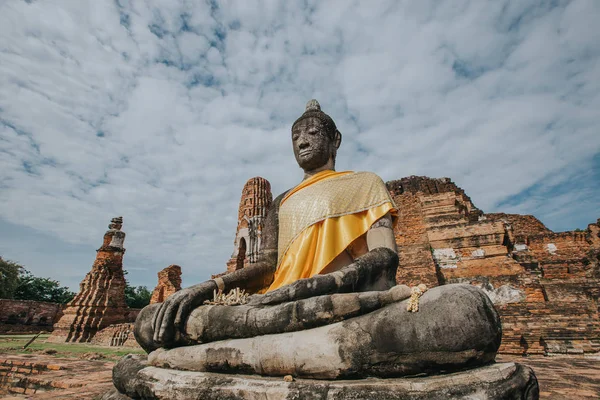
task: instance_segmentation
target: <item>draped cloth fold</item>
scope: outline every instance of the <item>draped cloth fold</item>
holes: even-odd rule
[[[291,190],[281,201],[279,211],[278,264],[274,280],[267,292],[304,278],[308,278],[321,272],[355,240],[367,232],[372,224],[389,212],[394,215],[396,210],[393,200],[381,178],[372,173],[347,171],[341,172],[327,170],[318,173],[307,179]]]

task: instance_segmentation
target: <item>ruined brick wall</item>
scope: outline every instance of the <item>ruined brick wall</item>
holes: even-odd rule
[[[270,184],[267,180],[261,177],[254,177],[247,181],[243,188],[238,211],[238,222],[234,244],[234,251],[230,259],[227,263],[227,272],[231,272],[253,263],[257,261],[259,255],[264,218],[272,202],[272,196]]]
[[[33,301],[29,300],[16,300],[0,299],[0,331],[5,332],[13,331],[18,332],[39,332],[40,330],[51,331],[55,322],[62,316],[63,305],[57,303]]]
[[[423,283],[429,287],[433,287],[439,284],[435,266],[428,237],[420,200],[418,196],[409,193],[395,196],[394,199],[398,209],[398,219],[394,227],[394,232],[398,246],[399,264],[403,268],[398,268],[396,278],[398,282],[413,286]]]
[[[92,339],[96,332],[110,325],[129,321],[129,310],[125,301],[125,280],[122,263],[125,250],[123,244],[125,237],[125,233],[121,231],[122,217],[112,219],[109,229],[104,236],[103,244],[97,251],[96,259],[91,270],[80,284],[80,291],[64,310],[64,315],[54,326],[54,331],[48,341],[55,342],[87,342]]]
[[[170,265],[170,266],[158,272],[158,284],[153,291],[151,297],[150,304],[164,302],[168,297],[181,289],[181,267],[177,265]]]
[[[588,235],[588,240],[592,245],[595,248],[600,248],[600,217],[595,224],[589,224],[587,230],[589,234]]]
[[[405,207],[412,216],[401,220],[405,227],[397,227],[395,232],[401,258],[397,281],[414,285],[420,281],[432,286],[430,260],[416,262],[402,253],[410,254],[412,247],[426,243],[430,248],[439,284],[454,283],[468,283],[482,287],[497,306],[503,322],[503,338],[501,352],[514,353],[571,353],[594,352],[600,350],[600,328],[598,302],[600,287],[599,277],[600,229],[598,223],[590,224],[586,231],[554,233],[534,216],[498,213],[484,214],[475,207],[465,192],[447,179],[431,179],[423,177],[411,177],[387,183],[399,208]],[[414,226],[420,226],[416,236]]]
[[[437,194],[450,193],[454,195],[465,208],[464,212],[467,217],[472,220],[476,220],[483,213],[475,207],[471,201],[470,197],[465,194],[464,190],[460,188],[452,181],[448,178],[440,178],[434,179],[422,176],[411,176],[397,180],[385,182],[392,196],[411,193],[412,194],[419,194],[424,196],[428,196]]]
[[[493,221],[500,221],[510,225],[513,234],[518,238],[525,238],[534,235],[551,233],[552,231],[545,226],[542,222],[535,217],[531,215],[508,214],[502,213],[489,213],[485,215],[486,220]]]

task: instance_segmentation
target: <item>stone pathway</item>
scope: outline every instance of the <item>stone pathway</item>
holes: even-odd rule
[[[596,400],[600,399],[600,354],[587,356],[553,356],[547,357],[539,355],[526,357],[503,355],[497,356],[497,361],[502,362],[514,361],[529,366],[534,369],[540,388],[540,399],[557,400],[571,400],[575,399],[582,400],[591,399]]]
[[[0,399],[8,400],[27,399],[41,400],[52,399],[98,399],[112,387],[111,377],[113,362],[58,358],[42,354],[22,355],[0,355]],[[591,399],[600,400],[600,355],[588,356],[557,356],[553,357],[535,356],[526,357],[499,355],[496,361],[503,362],[515,361],[529,366],[534,369],[540,385],[540,398],[551,400]],[[6,385],[12,383],[18,382],[17,387],[11,387],[9,392]]]

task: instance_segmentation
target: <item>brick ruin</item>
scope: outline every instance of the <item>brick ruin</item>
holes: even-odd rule
[[[91,340],[91,344],[114,347],[141,348],[135,339],[133,333],[134,323],[121,323],[119,324],[111,325],[98,332]]]
[[[0,332],[26,333],[27,332],[51,331],[53,325],[62,315],[63,305],[58,303],[45,302],[29,300],[20,300],[0,299]]]
[[[181,267],[177,265],[170,265],[170,266],[158,272],[158,284],[153,291],[151,297],[150,304],[163,302],[171,295],[181,289]]]
[[[423,282],[429,287],[452,283],[469,283],[481,287],[495,303],[501,315],[503,327],[502,353],[523,354],[591,353],[600,351],[600,326],[598,297],[600,293],[600,219],[583,231],[553,232],[534,216],[497,213],[485,214],[476,207],[464,191],[448,178],[436,179],[413,176],[386,183],[399,209],[398,222],[395,227],[395,235],[399,250],[399,267],[396,282],[413,286]],[[239,221],[234,253],[227,265],[227,273],[248,264],[247,256],[241,263],[240,238],[246,238],[242,232],[247,199],[256,195],[256,190],[247,190],[253,179],[260,179],[262,187],[269,188],[269,182],[261,178],[253,178],[245,185],[240,206]],[[263,200],[264,209],[270,204],[271,194],[268,190],[268,202]]]
[[[270,183],[265,179],[261,177],[254,177],[247,181],[243,188],[238,211],[238,222],[234,244],[234,251],[230,259],[227,263],[227,272],[231,272],[253,263],[256,262],[260,249],[263,221],[267,211],[272,201],[272,197]]]
[[[48,341],[55,342],[89,342],[98,331],[110,325],[128,322],[132,319],[131,310],[127,307],[125,299],[125,280],[122,263],[125,250],[123,246],[125,237],[125,233],[121,230],[123,220],[121,216],[112,219],[102,245],[97,251],[97,255],[91,270],[80,284],[80,290],[73,300],[69,302],[63,312],[64,314],[54,326],[54,330]]]
[[[396,234],[400,255],[400,266],[397,281],[412,284],[423,282],[432,286],[449,283],[470,283],[482,287],[497,305],[503,321],[503,339],[501,352],[519,354],[586,353],[600,351],[600,327],[598,301],[600,278],[598,256],[600,249],[598,233],[598,222],[582,232],[552,232],[533,216],[497,213],[485,214],[475,207],[468,196],[449,179],[433,179],[422,177],[411,177],[387,183],[400,211]]]

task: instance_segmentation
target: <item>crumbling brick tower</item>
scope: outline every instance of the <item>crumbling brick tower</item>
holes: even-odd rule
[[[177,265],[170,265],[170,266],[158,272],[158,284],[153,291],[151,297],[150,304],[164,302],[168,297],[181,289],[181,267]]]
[[[89,342],[98,331],[112,324],[124,323],[128,320],[129,310],[125,301],[125,280],[123,270],[122,261],[125,251],[123,247],[125,233],[121,231],[122,223],[122,216],[112,219],[102,245],[97,251],[96,259],[91,270],[80,284],[80,291],[67,306],[62,317],[54,326],[54,331],[48,340],[52,342]]]
[[[261,243],[261,237],[264,220],[267,211],[272,202],[272,196],[270,184],[267,180],[261,177],[254,177],[247,181],[243,189],[238,212],[238,224],[234,244],[234,251],[230,259],[227,264],[227,272],[231,272],[244,267],[257,261]]]

